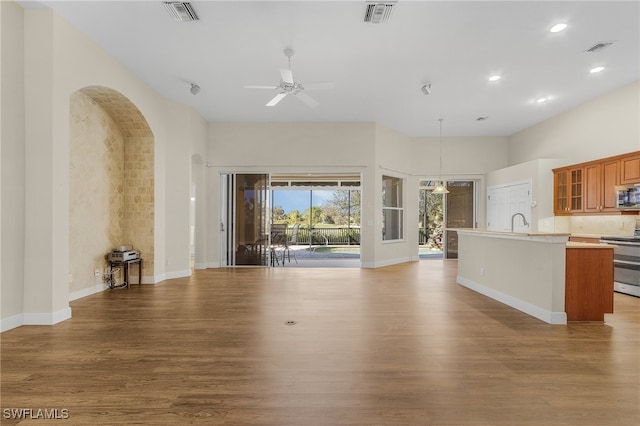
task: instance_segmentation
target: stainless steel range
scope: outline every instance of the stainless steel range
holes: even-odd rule
[[[602,236],[600,242],[616,245],[614,252],[614,291],[640,297],[640,230],[636,230],[635,236],[624,237],[618,236]]]

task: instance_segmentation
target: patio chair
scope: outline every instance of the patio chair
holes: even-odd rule
[[[280,264],[280,260],[278,256],[278,252],[282,252],[282,264],[284,267],[284,261],[285,253],[288,248],[288,243],[286,234],[287,224],[271,224],[271,243],[270,247],[271,255],[271,263],[273,267],[275,261],[275,264]]]
[[[288,238],[287,243],[286,250],[288,259],[290,262],[290,246],[293,245],[297,245],[298,243],[298,237],[300,224],[293,224],[291,236]],[[296,251],[294,248],[293,253],[293,257],[296,264],[298,263],[296,257]]]

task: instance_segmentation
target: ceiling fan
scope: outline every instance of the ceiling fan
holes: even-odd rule
[[[266,106],[274,106],[280,102],[283,98],[290,94],[294,96],[311,108],[317,107],[319,103],[303,91],[308,90],[312,90],[333,89],[333,83],[329,82],[324,82],[312,83],[303,86],[301,83],[295,81],[293,75],[291,68],[291,58],[295,52],[292,48],[286,48],[284,51],[285,56],[287,56],[289,63],[289,69],[280,69],[281,81],[277,86],[266,86],[254,85],[244,86],[245,88],[254,89],[265,89],[278,90],[279,93],[268,102]]]

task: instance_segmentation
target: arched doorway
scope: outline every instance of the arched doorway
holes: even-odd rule
[[[70,157],[69,218],[69,270],[71,274],[70,293],[86,290],[92,287],[97,291],[102,288],[101,273],[105,266],[105,254],[121,245],[131,245],[140,252],[144,260],[143,277],[154,277],[154,136],[145,118],[136,106],[127,97],[112,89],[93,85],[75,92],[70,98],[70,136],[69,153]]]

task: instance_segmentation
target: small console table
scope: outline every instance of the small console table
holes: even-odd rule
[[[124,282],[119,285],[114,285],[112,282],[109,286],[110,288],[125,287],[129,287],[130,282],[130,278],[129,269],[131,265],[138,265],[138,284],[141,285],[142,273],[142,266],[143,258],[137,258],[124,261],[108,261],[109,265],[109,270],[111,274],[113,273],[115,268],[122,268],[124,272]]]

